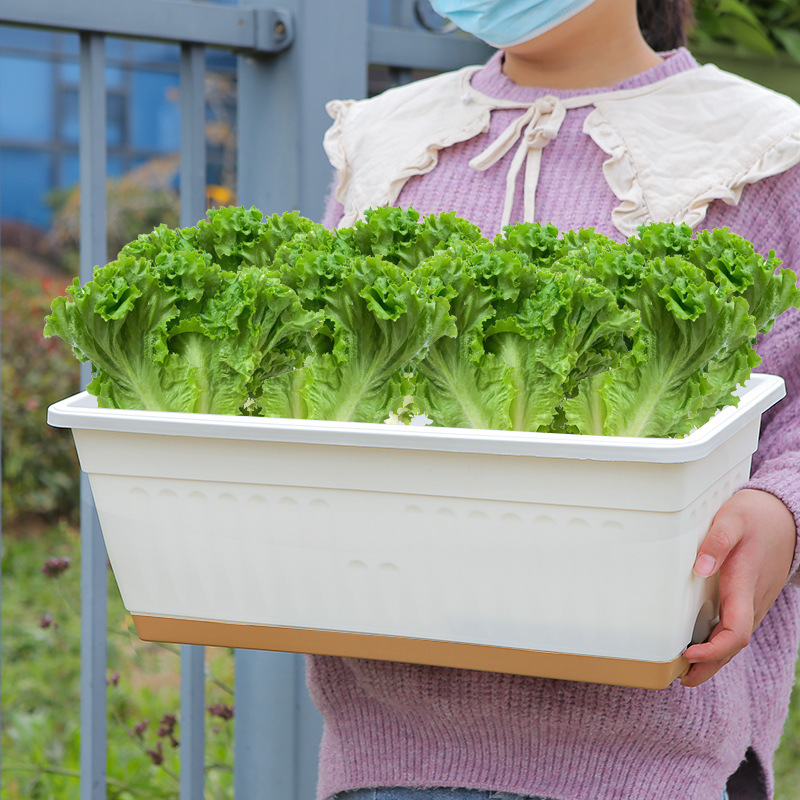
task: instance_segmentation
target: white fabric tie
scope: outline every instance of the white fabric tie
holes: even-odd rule
[[[469,166],[479,171],[485,171],[494,165],[506,155],[518,139],[519,145],[510,165],[506,180],[506,188],[501,228],[510,224],[516,186],[520,170],[525,162],[523,221],[533,223],[535,211],[535,195],[539,177],[542,149],[556,137],[565,118],[568,106],[557,97],[547,95],[534,102],[515,120],[482,153],[470,160]]]

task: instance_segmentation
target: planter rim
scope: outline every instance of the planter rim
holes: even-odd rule
[[[96,398],[83,392],[53,404],[48,410],[48,423],[54,427],[142,434],[386,448],[516,456],[666,463],[683,463],[703,458],[785,396],[785,382],[778,376],[755,373],[739,393],[739,406],[728,406],[717,413],[709,422],[682,438],[649,438],[543,433],[288,419],[98,408]]]

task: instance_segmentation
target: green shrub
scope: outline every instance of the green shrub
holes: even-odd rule
[[[79,531],[62,522],[55,525],[19,527],[18,535],[4,536],[2,552],[3,592],[2,692],[3,724],[0,732],[2,800],[80,800],[80,654],[81,650],[79,605],[81,552]],[[180,667],[177,647],[139,641],[109,570],[108,579],[107,741],[108,763],[106,794],[108,800],[175,800],[179,793],[180,743]],[[206,653],[205,784],[204,800],[232,800],[234,658],[227,648],[207,648]]]
[[[47,407],[53,402],[75,393],[79,386],[79,365],[65,344],[56,338],[46,340],[42,334],[44,316],[49,312],[50,302],[63,288],[56,279],[25,277],[3,274],[0,280],[0,319],[2,326],[0,351],[2,402],[2,501],[4,518],[8,522],[27,514],[37,514],[50,518],[66,517],[73,520],[77,514],[79,469],[70,431],[50,428],[46,422]]]
[[[694,7],[696,22],[692,35],[694,42],[700,44],[717,43],[734,45],[748,52],[770,56],[783,53],[800,63],[800,4],[795,0],[695,0]]]

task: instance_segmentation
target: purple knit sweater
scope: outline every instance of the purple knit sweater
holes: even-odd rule
[[[739,773],[755,797],[773,797],[772,761],[786,715],[800,636],[800,589],[788,584],[754,635],[750,644],[713,678],[697,688],[684,688],[677,681],[661,692],[472,671],[332,657],[308,657],[308,684],[325,721],[320,764],[319,799],[346,789],[382,786],[458,786],[574,800],[710,800],[718,798],[727,780],[747,760]],[[581,130],[590,108],[570,110],[556,139],[544,149],[536,201],[536,221],[552,222],[561,230],[591,226],[617,240],[625,239],[611,224],[611,211],[619,203],[602,176],[603,153]],[[767,414],[749,486],[776,494],[800,521],[800,312],[789,310],[757,347],[764,361],[759,369],[785,377],[788,396]],[[498,233],[503,203],[505,178],[512,152],[484,174],[468,168],[468,160],[484,150],[520,110],[493,111],[490,131],[441,151],[438,165],[431,173],[408,180],[397,202],[426,214],[453,210],[476,223],[489,238]],[[800,168],[796,168],[745,188],[738,206],[712,203],[702,227],[727,226],[752,241],[762,254],[774,249],[788,267],[800,264]],[[547,93],[563,97],[579,92],[520,87],[502,75],[500,53],[473,77],[473,86],[489,96],[530,102]],[[660,65],[611,89],[637,87],[698,65],[684,49],[670,53]],[[324,223],[333,227],[342,215],[341,206],[331,200]],[[511,223],[519,221],[522,198],[520,186]],[[792,572],[798,571],[798,546]]]

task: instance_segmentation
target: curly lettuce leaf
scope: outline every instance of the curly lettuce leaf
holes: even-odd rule
[[[652,223],[652,224],[640,226],[636,235],[630,237],[627,243],[629,247],[643,255],[646,259],[650,260],[658,258],[662,259],[671,256],[680,256],[686,258],[693,248],[693,230],[688,224],[662,223]]]
[[[756,252],[751,242],[732,232],[728,227],[699,231],[694,237],[690,226],[664,223],[657,223],[639,228],[639,236],[629,239],[629,245],[649,258],[678,255],[703,270],[706,276],[726,297],[741,296],[747,300],[758,333],[766,333],[779,315],[790,307],[800,305],[800,289],[796,286],[797,275],[789,269],[779,269],[782,263],[771,250],[766,258]]]
[[[512,384],[516,391],[511,410],[512,426],[515,430],[548,431],[553,429],[562,400],[575,394],[581,381],[616,366],[628,351],[628,340],[637,323],[637,314],[619,307],[613,294],[594,280],[573,270],[566,269],[558,272],[543,270],[524,272],[514,314],[507,311],[487,328],[485,345],[487,352],[493,353],[510,368]]]
[[[315,238],[320,248],[325,237],[335,238],[333,233],[294,212],[274,215],[264,218],[258,209],[231,206],[211,209],[207,213],[207,219],[199,221],[196,226],[180,229],[171,229],[163,224],[150,233],[141,235],[122,249],[120,254],[156,261],[160,256],[176,252],[202,254],[208,263],[214,263],[224,270],[233,272],[248,267],[271,268],[280,247],[297,237]]]
[[[397,207],[382,207],[365,211],[364,220],[357,221],[353,227],[338,230],[338,236],[353,252],[366,256],[374,256],[412,270],[437,250],[442,249],[457,241],[476,242],[482,239],[479,228],[466,220],[458,217],[452,212],[428,216],[421,221],[418,212],[412,208],[404,209]]]
[[[249,408],[250,414],[257,416],[304,419],[308,419],[308,409],[302,391],[308,376],[307,372],[302,366],[298,368],[267,380],[262,385],[255,400]]]
[[[252,268],[228,273],[193,251],[158,255],[156,263],[126,255],[95,271],[94,279],[81,288],[77,279],[66,297],[56,298],[45,324],[45,336],[59,335],[68,342],[79,359],[91,362],[96,375],[87,388],[102,407],[237,414],[251,395],[270,376],[292,369],[307,353],[307,338],[320,316],[304,310],[294,292],[269,273]]]
[[[692,428],[699,427],[711,419],[719,409],[729,405],[738,406],[739,398],[733,392],[749,378],[753,369],[762,362],[749,340],[732,349],[716,356],[710,361],[706,371],[706,376],[708,383],[707,389],[702,399],[702,404],[692,419]]]
[[[692,430],[705,414],[707,398],[712,397],[723,404],[736,401],[732,393],[740,379],[748,377],[752,357],[742,357],[745,348],[749,348],[757,330],[745,299],[739,297],[725,298],[699,268],[677,256],[649,260],[649,270],[643,282],[627,296],[627,305],[640,313],[643,332],[631,354],[620,366],[580,386],[578,397],[565,400],[564,409],[568,429],[574,432],[611,435],[664,437],[684,435]],[[730,360],[719,359],[717,370],[714,365],[720,354],[730,354]]]
[[[800,290],[796,285],[797,275],[789,269],[779,269],[781,263],[772,250],[766,258],[757,253],[750,242],[725,228],[698,232],[687,259],[705,271],[708,278],[729,295],[741,296],[747,301],[758,333],[766,333],[772,326],[776,318],[790,307],[800,305]]]
[[[168,351],[167,341],[169,324],[179,316],[176,292],[160,285],[150,271],[146,260],[124,256],[96,272],[94,280],[82,287],[77,277],[67,290],[68,296],[56,297],[45,321],[44,336],[58,335],[68,343],[79,361],[90,362],[97,374],[88,387],[89,392],[96,395],[101,407],[161,410],[183,410],[193,406],[197,396],[189,381],[190,366]]]
[[[414,269],[424,261],[438,251],[462,243],[472,246],[486,246],[490,244],[488,240],[483,238],[479,228],[471,222],[459,217],[453,212],[447,212],[437,215],[429,215],[423,219],[416,240],[407,244],[399,254],[399,264],[409,269]]]
[[[499,429],[512,428],[510,409],[515,390],[510,381],[510,370],[499,358],[484,351],[484,329],[495,314],[494,291],[479,283],[474,264],[481,261],[481,254],[460,248],[452,248],[430,257],[418,269],[419,274],[427,274],[441,281],[441,291],[448,300],[450,313],[454,317],[457,333],[456,337],[444,337],[433,343],[417,365],[414,378],[414,398],[419,408],[434,424],[442,426]],[[520,263],[518,258],[515,264],[519,270]]]
[[[506,227],[492,242],[496,248],[513,252],[524,258],[535,268],[551,268],[555,261],[576,250],[586,250],[591,253],[605,248],[615,243],[608,237],[596,232],[594,228],[589,228],[559,232],[554,224],[521,223]]]
[[[502,234],[496,236],[493,243],[496,248],[512,252],[525,258],[534,266],[549,266],[561,251],[562,244],[557,227],[552,224],[543,225],[538,223],[520,223],[505,228]]]
[[[626,304],[626,299],[641,284],[647,271],[646,260],[641,254],[621,244],[608,240],[604,241],[594,240],[588,246],[565,251],[552,265],[552,269],[558,271],[573,269],[594,279],[614,294],[621,306]]]
[[[336,232],[320,227],[305,232],[297,233],[278,247],[271,265],[271,270],[280,272],[292,269],[296,264],[298,259],[333,254],[338,254],[348,257],[355,257],[360,254],[353,250],[344,237],[339,236]]]
[[[182,320],[170,331],[168,344],[170,349],[194,365],[193,380],[198,386],[198,398],[194,410],[206,413],[237,413],[248,399],[254,399],[266,379],[295,369],[307,352],[306,341],[309,331],[316,323],[318,316],[304,311],[297,296],[273,276],[259,269],[248,269],[233,273],[223,273],[224,281],[217,295],[211,299],[200,315]]]
[[[432,347],[418,366],[417,395],[419,405],[435,423],[458,427],[484,427],[533,431],[549,430],[564,396],[575,392],[579,380],[615,365],[627,350],[626,336],[635,325],[636,315],[618,308],[613,294],[591,279],[569,269],[558,273],[532,267],[527,259],[513,252],[461,244],[430,259],[420,268],[434,272],[451,288],[451,312],[455,316],[458,335],[455,341],[442,340]]]
[[[156,227],[152,232],[140,235],[134,240],[123,247],[117,257],[130,256],[136,258],[143,258],[153,261],[162,253],[172,253],[178,251],[190,252],[197,251],[194,240],[194,229],[172,229],[163,224]]]
[[[300,410],[307,419],[370,422],[383,422],[392,410],[401,405],[406,392],[405,372],[439,337],[455,335],[455,327],[445,298],[441,296],[439,284],[407,272],[392,264],[374,257],[351,259],[340,283],[325,293],[324,313],[332,331],[331,352],[311,354],[292,380],[284,379],[279,383],[267,382],[257,403],[260,412],[267,414],[275,411]]]
[[[223,269],[232,271],[251,266],[265,268],[271,267],[279,247],[297,235],[325,229],[322,226],[293,212],[262,218],[262,213],[257,208],[224,207],[208,210],[208,219],[198,222],[196,227],[184,231],[196,248],[209,254]]]
[[[343,241],[357,254],[366,257],[373,256],[395,264],[399,262],[401,252],[418,238],[420,228],[418,212],[414,208],[403,209],[399,207],[389,206],[366,210],[363,219],[356,221],[352,227],[339,229],[337,235]]]

